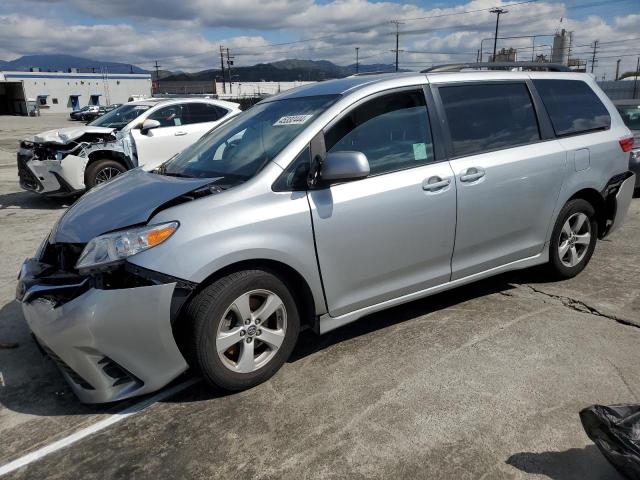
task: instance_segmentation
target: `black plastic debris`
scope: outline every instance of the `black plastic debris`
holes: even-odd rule
[[[628,404],[607,406],[595,405],[584,409],[579,413],[583,427],[589,437],[596,445],[608,461],[626,478],[632,480],[640,480],[640,405]]]

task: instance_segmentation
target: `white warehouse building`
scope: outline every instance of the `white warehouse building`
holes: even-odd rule
[[[41,113],[57,113],[77,110],[87,105],[107,105],[115,103],[126,103],[131,97],[150,97],[152,85],[150,74],[91,73],[35,72],[0,71],[0,115],[27,115],[30,109],[37,105]]]

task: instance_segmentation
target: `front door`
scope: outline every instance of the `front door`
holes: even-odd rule
[[[526,82],[516,82],[455,85],[438,87],[451,138],[451,166],[456,176],[458,209],[455,248],[452,260],[452,280],[458,279],[539,254],[543,251],[564,176],[567,161],[565,150],[559,142],[553,139],[542,140],[533,103]]]
[[[359,151],[367,155],[372,175],[365,179],[331,186],[309,192],[319,264],[330,314],[336,316],[449,281],[456,222],[456,197],[453,173],[447,161],[436,162],[423,91],[419,89],[385,94],[366,101],[351,110],[326,132],[325,140],[327,151]]]
[[[131,133],[135,142],[138,161],[138,165],[152,164],[159,164],[167,160],[196,141],[202,134],[198,128],[194,128],[194,125],[185,125],[186,109],[184,104],[173,104],[158,109],[146,118],[160,121],[160,126],[144,133],[139,129],[133,129]]]

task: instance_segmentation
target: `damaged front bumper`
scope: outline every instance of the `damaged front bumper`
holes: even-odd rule
[[[33,258],[25,262],[20,273],[17,294],[25,318],[39,345],[58,365],[63,375],[81,401],[88,403],[110,402],[155,391],[168,383],[187,369],[187,364],[174,339],[171,320],[176,311],[176,298],[183,303],[185,286],[178,282],[164,283],[167,279],[161,274],[145,285],[123,288],[105,285],[100,279],[73,274],[53,275],[47,272],[47,267]]]
[[[83,174],[88,159],[70,155],[60,160],[47,159],[41,160],[34,158],[32,151],[21,147],[17,154],[18,175],[21,188],[30,191],[51,196],[65,196],[75,194],[85,189]]]

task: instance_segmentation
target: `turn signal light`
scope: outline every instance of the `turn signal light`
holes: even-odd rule
[[[173,233],[177,228],[177,224],[169,224],[169,225],[157,230],[152,230],[147,233],[147,243],[149,247],[153,247],[161,243],[166,239],[173,234]]]
[[[634,138],[632,137],[628,137],[619,140],[620,145],[624,153],[625,152],[629,152],[633,149],[634,143]]]

